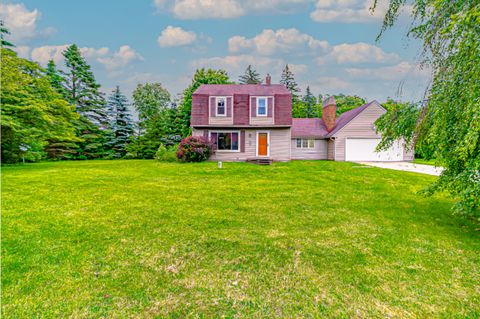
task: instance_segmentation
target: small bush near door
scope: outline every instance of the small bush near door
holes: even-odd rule
[[[159,161],[166,162],[173,162],[177,161],[176,153],[177,147],[176,145],[172,146],[166,146],[162,143],[155,154],[155,159]]]
[[[184,162],[199,162],[207,160],[210,156],[213,146],[211,142],[207,139],[203,137],[193,136],[189,136],[181,141],[178,148],[176,155],[178,160]]]

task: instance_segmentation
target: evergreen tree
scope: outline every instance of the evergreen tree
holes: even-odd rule
[[[82,115],[87,117],[94,123],[100,125],[105,124],[107,119],[106,114],[106,102],[102,94],[99,90],[100,86],[96,81],[90,67],[81,54],[77,46],[73,44],[66,49],[63,53],[65,60],[65,65],[67,69],[65,73],[65,88],[68,94],[69,101],[76,106],[76,110]]]
[[[53,88],[65,98],[68,99],[68,94],[63,85],[64,79],[61,72],[57,69],[56,65],[53,60],[49,60],[45,72],[48,77]]]
[[[293,103],[298,102],[298,94],[300,91],[296,82],[294,78],[294,74],[292,72],[289,68],[288,64],[286,64],[286,65],[282,72],[280,83],[282,84],[291,92],[292,96],[292,101]]]
[[[3,20],[0,20],[0,45],[2,48],[5,47],[14,47],[14,45],[10,42],[6,40],[5,39],[5,35],[9,35],[10,33],[8,29],[4,26],[4,24]]]
[[[106,110],[106,102],[102,94],[99,90],[100,86],[96,81],[90,67],[82,56],[77,46],[73,44],[66,49],[63,54],[65,61],[66,70],[64,73],[64,79],[63,83],[67,98],[70,103],[75,105],[76,111],[80,114],[80,118],[77,124],[77,135],[84,141],[80,143],[77,156],[79,159],[94,158],[101,157],[107,154],[104,146],[106,137],[106,129],[108,125],[108,118]]]
[[[306,117],[311,118],[318,117],[316,105],[317,103],[315,96],[311,93],[309,86],[307,86],[306,91],[306,93],[303,98],[303,102],[305,106]]]
[[[262,81],[258,72],[250,65],[249,64],[245,71],[244,75],[241,75],[239,78],[239,82],[242,84],[260,84],[263,82]]]
[[[111,111],[112,116],[111,123],[112,139],[110,142],[114,157],[123,157],[126,153],[126,147],[130,139],[130,137],[133,133],[133,126],[127,106],[127,99],[120,90],[118,85],[109,97],[108,102],[108,107]]]

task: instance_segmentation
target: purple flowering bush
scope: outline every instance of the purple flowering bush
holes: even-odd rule
[[[210,156],[213,149],[212,143],[207,139],[203,137],[199,136],[190,136],[185,138],[180,142],[176,155],[178,160],[184,162],[199,162],[207,160]]]

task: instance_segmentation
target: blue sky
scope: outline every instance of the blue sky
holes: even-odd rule
[[[44,64],[51,58],[62,65],[61,53],[67,44],[76,43],[91,64],[96,77],[108,93],[117,83],[128,95],[138,83],[157,81],[162,83],[174,96],[182,91],[190,82],[195,69],[199,67],[225,68],[234,81],[250,63],[264,76],[268,71],[272,76],[272,82],[278,82],[284,63],[289,63],[302,90],[309,84],[314,94],[356,94],[371,100],[384,101],[387,96],[406,101],[421,99],[430,74],[416,65],[420,51],[420,44],[405,37],[409,21],[405,13],[395,28],[387,32],[378,44],[374,39],[379,31],[386,1],[379,1],[381,6],[375,14],[368,13],[371,0],[201,0],[95,1],[25,0],[20,2],[7,0],[0,4],[0,16],[12,33],[11,39],[17,46],[19,54]]]

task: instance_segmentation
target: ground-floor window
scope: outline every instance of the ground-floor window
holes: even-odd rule
[[[296,145],[297,148],[312,149],[316,146],[314,146],[315,144],[314,139],[310,139],[298,138],[296,141],[297,144]]]
[[[239,132],[211,132],[211,136],[213,141],[216,145],[218,150],[223,151],[221,150],[228,151],[238,151],[239,149]]]

